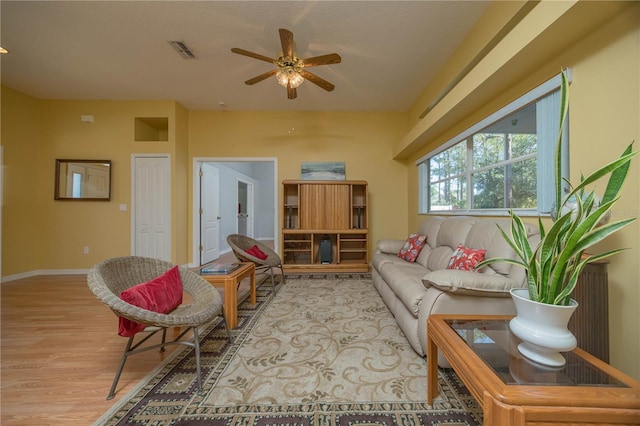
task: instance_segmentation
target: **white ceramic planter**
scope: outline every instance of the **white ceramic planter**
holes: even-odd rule
[[[570,317],[578,306],[578,302],[571,300],[570,306],[562,306],[546,304],[529,300],[528,289],[524,289],[511,289],[511,295],[515,304],[517,315],[509,323],[511,331],[523,342],[518,345],[519,352],[526,357],[538,363],[549,366],[560,367],[567,362],[560,352],[570,351],[576,347],[577,342],[575,337],[567,328]]]

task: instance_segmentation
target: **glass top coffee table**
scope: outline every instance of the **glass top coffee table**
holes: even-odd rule
[[[559,424],[570,422],[581,424],[640,424],[640,383],[578,348],[563,354],[568,362],[562,368],[550,368],[535,363],[523,357],[516,348],[520,340],[510,332],[508,326],[510,316],[431,315],[427,323],[428,404],[438,395],[437,378],[437,352],[441,352],[484,410],[484,423],[488,425],[525,425],[530,423]]]

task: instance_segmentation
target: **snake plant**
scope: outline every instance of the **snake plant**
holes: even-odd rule
[[[612,249],[599,254],[587,254],[585,250],[634,221],[635,217],[607,223],[607,219],[614,204],[618,199],[632,159],[639,151],[632,151],[633,142],[626,148],[618,159],[603,166],[586,177],[582,174],[579,184],[573,185],[561,176],[561,136],[567,113],[569,86],[565,71],[562,71],[560,128],[555,153],[555,202],[557,217],[549,229],[545,230],[542,220],[538,217],[541,240],[535,247],[530,246],[523,220],[512,210],[510,211],[511,223],[510,236],[500,227],[501,234],[517,254],[517,259],[501,258],[490,258],[477,265],[478,269],[486,265],[497,262],[505,262],[521,266],[526,272],[530,300],[553,305],[569,305],[570,296],[576,285],[580,274],[588,263],[609,257],[625,249]],[[602,199],[599,203],[593,192],[586,192],[585,187],[608,175],[609,179]],[[568,189],[563,191],[563,181],[568,185]],[[569,199],[574,206],[569,209]]]

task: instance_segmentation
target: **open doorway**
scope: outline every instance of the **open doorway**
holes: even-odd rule
[[[236,232],[239,234],[254,238],[254,207],[255,203],[254,192],[254,187],[253,183],[238,179],[237,185],[238,205],[237,227]]]
[[[231,251],[226,242],[227,235],[234,233],[242,233],[258,240],[272,241],[276,249],[278,245],[277,172],[277,158],[232,158],[202,157],[194,159],[193,168],[194,172],[193,215],[193,250],[192,265],[197,266],[207,263]],[[211,228],[213,220],[216,226]]]

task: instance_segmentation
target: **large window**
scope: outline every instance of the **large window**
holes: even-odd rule
[[[518,210],[519,214],[539,214],[550,213],[553,201],[554,176],[553,169],[555,149],[558,135],[560,98],[560,75],[523,96],[481,122],[473,126],[446,143],[440,149],[430,153],[418,160],[420,187],[420,213],[443,212],[472,214],[502,214],[511,209]],[[563,148],[567,153],[568,139],[566,129],[563,135]],[[568,162],[563,165],[563,176],[567,175]]]

